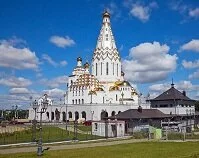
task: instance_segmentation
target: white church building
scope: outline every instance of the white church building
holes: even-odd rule
[[[71,120],[100,120],[104,118],[102,117],[112,116],[129,109],[137,109],[139,105],[144,106],[143,108],[149,108],[149,105],[139,102],[138,94],[135,88],[125,79],[125,75],[122,69],[121,60],[120,55],[116,46],[114,37],[112,32],[110,20],[110,15],[106,10],[103,14],[103,18],[102,25],[95,49],[93,53],[92,62],[91,64],[82,62],[82,58],[80,57],[77,58],[77,64],[72,73],[69,77],[67,85],[67,89],[65,97],[65,103],[61,105],[54,105],[51,101],[45,113],[41,118],[45,121],[60,121]],[[35,114],[34,110],[30,108],[29,113],[29,118],[30,120],[34,119]],[[39,119],[39,114],[37,114],[36,119]]]

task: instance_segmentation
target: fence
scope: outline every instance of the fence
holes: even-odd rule
[[[67,126],[67,131],[66,128],[66,124],[60,123],[43,123],[42,130],[42,138],[43,142],[51,142],[62,141],[78,140],[80,141],[85,140],[98,139],[103,137],[92,135],[91,126],[86,126],[82,124],[73,123],[69,123]],[[32,125],[31,124],[27,124],[25,125],[8,125],[5,127],[0,127],[0,145],[9,144],[32,142],[37,141],[39,138],[39,132],[40,128],[38,124],[37,123],[36,130],[34,130]],[[33,138],[36,136],[36,139]]]

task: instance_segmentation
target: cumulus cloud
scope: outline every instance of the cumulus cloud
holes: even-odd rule
[[[47,90],[43,90],[44,93],[49,94],[47,95],[51,98],[58,98],[58,101],[61,97],[62,99],[65,93],[65,91],[61,89],[55,88],[53,89]]]
[[[26,79],[22,77],[18,77],[10,76],[12,77],[2,78],[0,80],[0,85],[2,85],[10,87],[26,87],[32,84],[32,82],[28,79]]]
[[[191,81],[183,80],[184,81],[180,81],[176,83],[175,84],[175,88],[179,90],[180,91],[186,91],[190,93],[188,94],[193,94],[189,97],[194,97],[195,99],[196,94],[199,90],[199,85],[195,84],[197,85],[192,84]],[[163,92],[167,90],[171,87],[170,83],[164,83],[162,84],[155,84],[150,86],[149,89],[150,90],[150,94],[154,94],[153,97],[150,98],[153,98],[159,95]]]
[[[26,88],[11,88],[9,91],[10,94],[28,94],[31,92]]]
[[[146,6],[139,4],[133,4],[131,9],[130,12],[131,15],[137,18],[143,22],[145,22],[149,20],[151,13],[153,8],[157,8],[158,6],[156,2],[152,2],[147,6]]]
[[[199,16],[199,8],[194,8],[196,9],[190,9],[189,12],[189,16],[194,18],[198,18]]]
[[[6,67],[16,69],[30,69],[37,70],[38,68],[39,61],[34,51],[33,53],[30,49],[26,48],[19,48],[14,46],[18,43],[17,42],[6,40],[1,40],[0,43],[0,67]]]
[[[191,51],[199,52],[199,40],[197,39],[192,39],[190,42],[186,43],[180,47],[180,51],[186,50],[186,51],[190,50]]]
[[[199,60],[193,61],[188,61],[184,60],[183,59],[182,64],[184,67],[185,68],[191,69],[194,68],[199,68]]]
[[[199,70],[196,71],[192,74],[189,75],[189,79],[199,79]]]
[[[73,46],[75,43],[75,41],[68,36],[63,37],[57,36],[51,36],[50,38],[50,42],[54,44],[58,47],[64,48],[67,47]]]
[[[129,58],[122,61],[123,67],[123,69],[125,73],[125,78],[133,82],[144,83],[148,83],[165,79],[168,75],[168,74],[176,69],[176,65],[177,57],[176,55],[170,55],[169,52],[170,47],[165,44],[161,46],[159,42],[154,42],[152,43],[143,43],[137,46],[130,49]]]
[[[43,54],[42,57],[43,60],[47,61],[47,62],[55,67],[58,65],[49,55],[45,54]]]
[[[59,85],[66,85],[66,84],[68,80],[68,76],[67,76],[63,75],[65,76],[61,76],[48,80],[50,79],[42,79],[41,78],[40,83],[45,85],[49,87],[50,88],[56,88],[61,86]]]

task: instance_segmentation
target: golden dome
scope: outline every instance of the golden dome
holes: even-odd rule
[[[90,66],[88,62],[87,61],[84,65],[84,68],[89,68],[89,66]]]

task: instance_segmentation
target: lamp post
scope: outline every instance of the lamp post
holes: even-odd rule
[[[36,123],[37,125],[36,114],[37,112],[36,111],[38,107],[38,103],[37,100],[33,101],[32,106],[32,107],[34,111],[34,120],[32,121],[33,127],[33,135],[32,140],[33,142],[36,141]]]
[[[49,104],[47,98],[47,94],[44,94],[43,100],[42,100],[40,108],[40,111],[36,111],[39,110],[39,105],[36,100],[33,102],[33,109],[35,110],[35,114],[36,112],[39,113],[40,113],[40,122],[39,135],[38,146],[37,150],[37,154],[38,156],[42,156],[43,152],[42,145],[43,144],[42,141],[42,114],[46,112],[48,105]]]
[[[95,111],[91,111],[91,138],[93,138],[92,129],[92,125],[94,112]]]

